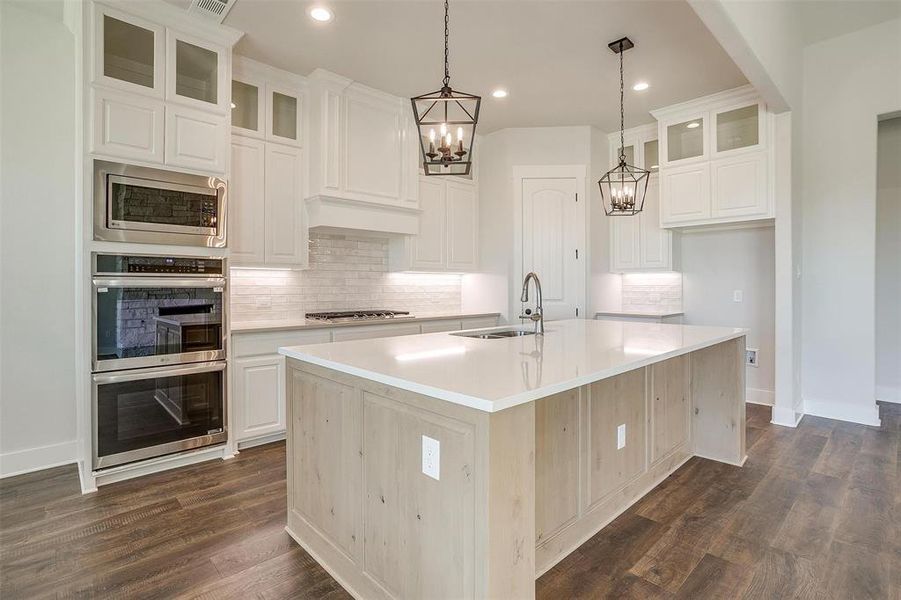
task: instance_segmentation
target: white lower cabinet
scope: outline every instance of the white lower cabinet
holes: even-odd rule
[[[660,227],[659,181],[653,174],[648,184],[643,210],[638,215],[609,217],[611,222],[611,272],[617,272],[664,270],[673,270],[673,233]]]
[[[286,426],[285,385],[285,358],[277,353],[255,357],[239,358],[234,360],[234,398],[236,439],[240,441],[278,433],[284,431]]]
[[[170,105],[166,107],[165,159],[166,165],[215,172],[224,172],[226,167],[226,155],[228,147],[228,123],[222,116],[184,107]]]
[[[232,135],[232,160],[229,193],[229,225],[228,238],[232,265],[262,266],[271,265],[305,267],[308,263],[308,246],[303,203],[303,157],[301,148],[266,142],[256,139]]]
[[[164,103],[160,100],[143,96],[109,90],[93,89],[94,118],[91,151],[98,154],[141,160],[156,163],[164,163]]]

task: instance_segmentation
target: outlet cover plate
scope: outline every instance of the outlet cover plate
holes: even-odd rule
[[[617,428],[617,449],[624,449],[626,442],[626,424],[620,424]]]
[[[440,480],[440,442],[423,434],[422,437],[422,473],[436,480]]]

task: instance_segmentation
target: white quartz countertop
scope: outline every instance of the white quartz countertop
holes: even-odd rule
[[[451,314],[431,315],[385,319],[361,320],[335,323],[319,320],[302,318],[285,320],[233,322],[230,329],[233,333],[304,329],[315,329],[377,325],[404,324],[402,323],[442,320],[464,319],[486,317],[498,317],[500,313],[462,313],[458,314]]]
[[[478,339],[443,333],[403,336],[279,348],[279,352],[289,357],[435,398],[489,412],[493,412],[574,388],[673,357],[746,335],[748,329],[633,322],[573,319],[546,323],[544,336],[532,335],[500,339]]]

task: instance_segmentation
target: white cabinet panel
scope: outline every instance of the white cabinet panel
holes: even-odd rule
[[[466,271],[473,271],[478,267],[478,205],[476,188],[472,184],[449,181],[446,185],[447,243],[447,268],[451,270]]]
[[[260,436],[285,431],[286,425],[285,361],[283,356],[276,354],[246,358],[238,358],[233,361],[235,373],[232,405],[235,412],[236,440],[240,441]]]
[[[303,220],[303,207],[302,203],[303,187],[302,151],[297,148],[267,143],[265,165],[265,225],[266,237],[265,259],[267,263],[306,265],[308,258],[307,238]]]
[[[637,269],[640,267],[639,260],[639,245],[640,241],[639,226],[639,216],[614,216],[609,218],[611,225],[611,267],[614,272]]]
[[[647,187],[646,197],[643,210],[639,216],[639,261],[642,269],[672,269],[671,251],[672,247],[672,234],[660,227],[659,181],[656,177],[651,177]]]
[[[345,98],[344,127],[345,186],[347,192],[365,200],[379,202],[397,202],[401,199],[403,170],[402,127],[402,117],[400,106],[370,99],[365,94],[348,92]]]
[[[445,267],[446,253],[446,205],[445,186],[443,182],[432,179],[421,178],[420,183],[420,207],[422,211],[419,217],[420,221],[419,234],[412,240],[413,250],[412,265],[413,269],[431,270],[440,270]]]
[[[94,119],[92,141],[92,151],[96,153],[162,163],[164,156],[163,140],[164,136],[164,102],[151,98],[106,90],[95,89],[93,93],[94,97]]]
[[[220,116],[179,106],[166,106],[165,161],[167,165],[202,170],[220,174],[226,171],[226,153],[229,147],[227,121]]]
[[[228,192],[228,246],[230,250],[230,258],[233,263],[262,263],[265,259],[265,177],[265,145],[263,141],[233,136],[231,147],[231,174]]]
[[[754,153],[712,162],[713,211],[717,217],[766,215],[768,211],[767,174],[766,176],[767,158],[766,153]]]
[[[700,163],[677,168],[668,168],[661,172],[661,224],[669,225],[711,218],[710,181],[710,169],[708,163]]]
[[[336,328],[331,335],[334,342],[343,341],[397,336],[412,335],[421,333],[420,324],[415,323],[383,325],[373,325],[356,327]]]

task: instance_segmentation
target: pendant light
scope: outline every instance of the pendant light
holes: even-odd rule
[[[449,14],[448,0],[444,2],[444,75],[442,87],[437,91],[411,98],[414,115],[418,129],[424,175],[466,175],[470,173],[473,157],[473,144],[478,117],[481,97],[453,90],[450,86],[448,41],[449,37]]]
[[[605,214],[609,216],[631,216],[640,212],[643,208],[650,172],[641,168],[626,163],[624,143],[624,91],[623,52],[635,46],[627,36],[619,40],[609,43],[608,47],[615,53],[619,55],[620,63],[620,146],[617,166],[603,175],[598,182]]]

